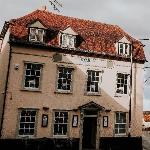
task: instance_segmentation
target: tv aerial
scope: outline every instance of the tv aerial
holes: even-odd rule
[[[53,9],[59,12],[60,12],[60,7],[63,7],[61,3],[59,2],[57,1],[59,0],[49,0],[50,3],[53,7]]]

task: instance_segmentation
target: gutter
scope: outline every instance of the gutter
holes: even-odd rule
[[[2,136],[2,130],[3,126],[4,114],[6,103],[6,99],[8,86],[8,82],[10,71],[10,63],[11,65],[10,61],[11,63],[12,53],[12,48],[10,43],[9,42],[10,48],[9,57],[8,62],[8,66],[7,70],[6,81],[4,95],[4,99],[2,111],[2,116],[1,120],[2,118],[1,122],[0,126],[1,124],[0,129],[0,139]]]
[[[45,49],[50,50],[50,47],[53,51],[58,52],[60,52],[70,54],[74,54],[83,55],[83,56],[85,55],[91,57],[95,57],[107,59],[109,58],[109,59],[121,61],[131,62],[131,58],[129,57],[125,57],[119,56],[115,54],[107,54],[103,52],[97,52],[89,50],[77,49],[79,48],[73,49],[64,48],[57,46],[38,43],[29,42],[25,41],[21,40],[23,41],[12,39],[11,39],[10,43],[13,45],[17,46],[33,48]],[[140,63],[140,64],[144,64],[146,61],[146,59],[142,60],[133,59],[133,62]]]

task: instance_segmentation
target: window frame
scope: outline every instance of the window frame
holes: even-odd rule
[[[131,44],[130,43],[118,42],[118,54],[122,56],[130,57],[131,55]],[[126,44],[128,46],[126,49]],[[121,50],[122,49],[122,53],[120,52]],[[121,47],[122,44],[122,48]]]
[[[18,108],[18,116],[17,131],[17,137],[25,138],[23,137],[29,138],[36,137],[37,131],[38,116],[38,111],[40,111],[36,108]],[[35,116],[34,129],[34,134],[33,135],[23,134],[24,135],[19,134],[20,126],[21,113],[23,110],[28,111],[35,111],[36,112]]]
[[[59,36],[60,42],[60,46],[64,48],[67,48],[74,49],[76,44],[76,35],[74,35],[67,33],[62,33],[64,32],[60,33],[60,38]],[[71,44],[69,44],[72,39],[73,41],[72,40],[73,44],[69,45]],[[72,37],[70,39],[67,37]],[[65,40],[66,42],[63,41]],[[64,38],[65,38],[66,39],[64,39]]]
[[[116,84],[115,95],[121,95],[119,96],[125,95],[129,95],[130,79],[130,74],[125,72],[117,72],[116,77]],[[118,84],[122,84],[123,83],[118,83],[118,74],[123,74],[124,76],[127,75],[127,79],[124,78],[123,89],[123,93],[121,93],[117,92],[118,88],[117,86]],[[124,91],[125,80],[127,80],[127,85],[126,83],[127,90],[126,88],[127,93],[124,93],[125,89]],[[119,79],[121,80],[121,78]],[[121,82],[122,81],[120,81],[120,82]]]
[[[40,43],[44,42],[45,30],[46,29],[35,27],[29,27],[29,32],[28,30],[29,34],[28,33],[29,37],[29,42],[35,42]],[[42,30],[42,39],[41,40],[37,40],[37,39],[36,35],[34,35],[35,37],[33,40],[31,37],[31,30],[34,29],[35,29],[36,34],[39,34],[38,32],[40,31],[38,30]]]
[[[69,133],[70,123],[69,125],[70,119],[69,121],[70,117],[69,111],[65,110],[60,110],[56,109],[58,110],[53,110],[53,119],[52,123],[53,121],[52,129],[53,137],[58,137],[62,138],[60,137],[64,138],[68,137]],[[61,113],[59,112],[66,112],[68,116],[66,117],[68,117],[67,122],[68,123],[64,123],[67,125],[67,130],[66,134],[55,134],[54,130],[55,120],[55,113],[57,112]],[[62,122],[61,124],[63,124]],[[58,124],[58,123],[57,122],[57,124]]]
[[[23,61],[24,65],[23,77],[22,84],[22,89],[20,90],[34,91],[41,91],[42,87],[42,83],[43,71],[44,63],[35,62],[27,61]],[[41,65],[40,75],[39,79],[40,77],[39,82],[39,87],[38,88],[26,87],[25,88],[25,84],[26,70],[26,65],[28,64],[36,64]]]
[[[73,92],[73,84],[74,72],[75,68],[71,66],[63,65],[57,65],[56,76],[55,90],[55,93],[69,94],[72,94]],[[58,89],[58,85],[59,75],[59,68],[65,68],[73,70],[71,72],[71,79],[70,86],[70,90],[68,90]]]
[[[115,112],[115,124],[114,124],[114,134],[115,134],[115,136],[126,136],[127,135],[127,112],[121,112],[121,111]],[[126,122],[125,123],[118,123],[116,121],[117,118],[116,118],[116,114],[119,113],[119,116],[121,113],[124,113],[125,114],[125,120],[126,120]],[[121,125],[125,125],[125,128],[117,128],[115,126],[117,124],[117,125],[120,125],[121,124]],[[121,133],[119,132],[120,129],[125,129],[125,133]],[[115,131],[117,129],[118,131],[117,133]],[[119,132],[119,133],[118,132]]]
[[[85,86],[86,84],[85,89],[85,95],[91,95],[100,96],[101,94],[101,86],[100,86],[102,82],[102,75],[103,71],[97,70],[88,69],[86,72],[86,82]],[[98,87],[98,92],[88,91],[87,92],[87,88],[88,84],[87,86],[88,78],[88,71],[90,71],[99,72],[99,76]],[[95,83],[95,82],[94,81],[94,83]]]

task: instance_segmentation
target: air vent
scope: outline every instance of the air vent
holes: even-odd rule
[[[57,53],[53,55],[53,61],[56,62],[62,61],[62,55]]]

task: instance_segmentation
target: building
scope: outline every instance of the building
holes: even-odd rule
[[[143,129],[146,130],[150,130],[150,111],[144,111],[143,114]]]
[[[64,139],[64,138],[79,139],[79,144],[80,150],[83,148],[98,148],[101,137],[128,137],[129,131],[132,137],[138,137],[142,135],[143,97],[143,65],[145,61],[143,46],[140,42],[129,35],[118,26],[86,20],[58,15],[51,13],[46,10],[37,10],[18,19],[13,19],[4,24],[1,34],[3,38],[3,42],[1,50],[0,71],[0,99],[1,139],[34,138],[43,138],[41,137]],[[131,107],[131,132],[129,129],[129,115]],[[131,52],[133,55],[133,63],[131,66]]]

